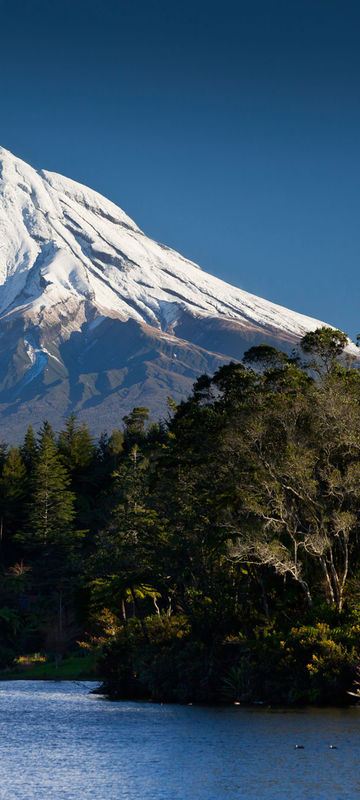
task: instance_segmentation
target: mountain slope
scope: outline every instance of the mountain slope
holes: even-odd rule
[[[72,409],[88,421],[95,434],[121,423],[121,418],[133,405],[146,404],[154,417],[164,412],[167,394],[178,400],[190,391],[192,383],[201,372],[211,372],[230,358],[239,359],[250,345],[264,341],[290,349],[305,332],[321,325],[319,321],[288,310],[236,288],[208,274],[173,250],[149,239],[121,209],[97,193],[71,180],[50,172],[37,171],[0,147],[0,414],[3,434],[20,435],[31,420],[36,426],[46,416],[57,426]]]

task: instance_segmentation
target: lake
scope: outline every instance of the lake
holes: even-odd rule
[[[355,800],[360,797],[360,708],[286,711],[258,708],[190,707],[131,702],[112,703],[88,692],[96,685],[89,682],[55,682],[12,681],[0,683],[0,800],[156,800],[286,800]],[[294,750],[294,744],[304,745],[304,750]],[[329,744],[337,745],[337,749],[329,750]]]

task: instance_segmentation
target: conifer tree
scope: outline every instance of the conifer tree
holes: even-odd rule
[[[7,455],[3,467],[0,482],[1,511],[0,522],[0,538],[1,556],[3,552],[4,539],[16,533],[17,529],[22,526],[24,519],[23,509],[26,490],[26,470],[18,447],[11,446]],[[9,543],[8,540],[6,550],[9,551]]]
[[[149,418],[149,409],[145,407],[134,407],[130,414],[123,417],[123,420],[125,425],[124,442],[127,452],[131,451],[134,445],[140,445],[144,442],[146,434],[145,425]]]
[[[96,450],[93,440],[85,423],[78,424],[75,413],[71,413],[67,419],[65,427],[58,437],[58,451],[71,479],[70,489],[74,492],[76,499],[75,505],[76,523],[83,531],[87,531],[93,526],[96,501],[98,490],[96,483],[96,475],[93,468],[96,455]]]
[[[74,536],[72,529],[72,524],[74,517],[74,494],[68,489],[70,480],[66,470],[57,452],[52,429],[44,424],[40,437],[38,457],[34,470],[32,482],[32,498],[29,522],[30,537],[34,544],[41,545],[48,553],[50,549],[67,548],[71,550]]]
[[[93,440],[85,423],[78,425],[75,413],[73,411],[66,421],[65,429],[59,433],[58,444],[59,451],[67,468],[71,472],[77,472],[85,470],[89,465],[94,456],[95,449]]]
[[[28,473],[29,474],[32,470],[36,461],[38,451],[38,447],[32,425],[30,425],[27,430],[24,438],[24,442],[20,450],[23,461],[25,466]]]

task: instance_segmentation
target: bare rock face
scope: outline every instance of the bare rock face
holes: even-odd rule
[[[56,427],[62,426],[65,417],[73,410],[88,423],[95,435],[120,425],[122,417],[136,405],[147,405],[154,419],[164,414],[168,394],[176,401],[189,395],[194,380],[203,372],[211,373],[223,362],[240,359],[250,346],[264,342],[290,350],[304,334],[325,323],[288,310],[236,288],[208,274],[176,252],[149,239],[121,209],[94,191],[59,175],[34,169],[0,147],[0,415],[3,438],[14,440],[22,436],[28,424],[38,425],[46,418]]]

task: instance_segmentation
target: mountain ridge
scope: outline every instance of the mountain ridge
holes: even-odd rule
[[[35,169],[0,146],[0,415],[3,431],[16,430],[20,436],[30,420],[38,425],[45,416],[57,426],[72,410],[88,422],[95,434],[120,424],[122,415],[130,410],[132,405],[148,405],[153,418],[164,412],[166,396],[171,394],[176,401],[189,394],[193,382],[201,372],[211,371],[230,359],[240,359],[245,349],[262,341],[290,350],[306,332],[324,324],[320,321],[270,302],[223,282],[167,246],[150,240],[124,211],[95,191],[55,173]]]

